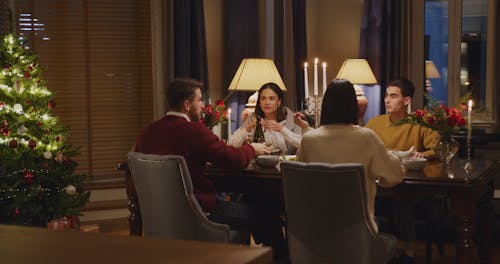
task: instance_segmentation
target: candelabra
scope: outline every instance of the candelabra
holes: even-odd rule
[[[312,115],[314,119],[314,127],[317,128],[319,127],[320,106],[320,104],[321,98],[317,95],[312,95],[314,96],[305,98],[306,102],[306,109],[303,111],[308,115]]]

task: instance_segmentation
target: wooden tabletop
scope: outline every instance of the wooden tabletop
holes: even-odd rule
[[[41,228],[0,225],[0,263],[83,263],[87,264],[94,263],[272,263],[272,252],[270,248],[264,248],[230,244],[151,238],[116,236],[84,233],[73,231],[58,232]]]

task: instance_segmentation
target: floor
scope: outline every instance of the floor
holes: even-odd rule
[[[112,235],[127,236],[129,235],[128,228],[128,223],[126,218],[121,219],[107,220],[99,221],[82,223],[85,225],[93,224],[94,225],[98,225],[101,233]],[[433,251],[433,259],[432,263],[439,264],[452,264],[456,263],[455,254],[455,250],[453,245],[448,243],[444,245],[445,247],[445,254],[442,256],[440,256],[434,244]],[[425,263],[425,245],[423,241],[417,241],[413,242],[410,242],[407,246],[415,252],[416,263]],[[491,263],[500,263],[500,244],[496,243],[498,244],[493,245]]]

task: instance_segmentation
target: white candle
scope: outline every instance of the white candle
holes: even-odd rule
[[[407,113],[410,114],[411,112],[411,101],[407,106]]]
[[[306,61],[304,64],[304,94],[304,98],[308,98],[309,97],[309,93],[308,78],[308,64]]]
[[[319,62],[318,58],[315,58],[314,61],[314,77],[313,75],[314,80],[313,95],[316,96],[318,95],[318,60]]]
[[[468,109],[467,124],[468,122],[467,129],[467,139],[470,140],[471,138],[471,128],[472,130],[471,121],[471,117],[472,107],[473,103],[471,99],[469,99],[468,102]]]
[[[322,75],[323,79],[323,96],[325,93],[327,88],[326,73],[326,63],[324,62],[322,63],[323,77]]]
[[[231,135],[231,110],[232,109],[228,108],[227,113],[227,122],[228,136],[227,134],[228,140]]]

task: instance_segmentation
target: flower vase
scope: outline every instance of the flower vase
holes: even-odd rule
[[[436,154],[436,155],[440,160],[442,166],[446,166],[449,167],[452,159],[457,152],[459,147],[459,143],[453,139],[450,138],[446,140],[440,140],[433,148]]]
[[[221,139],[221,125],[219,122],[218,124],[212,127],[211,129],[214,134],[220,139]]]

